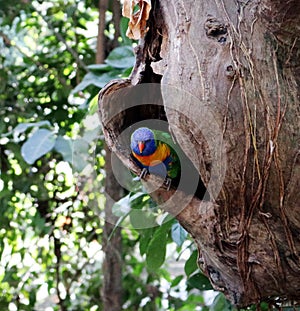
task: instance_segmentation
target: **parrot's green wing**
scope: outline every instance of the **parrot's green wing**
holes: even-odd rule
[[[168,145],[173,149],[175,150],[178,149],[178,148],[173,139],[170,133],[158,130],[152,130],[154,134],[155,140],[160,141],[167,144]]]
[[[171,150],[171,154],[172,162],[168,169],[167,168],[168,175],[172,180],[172,185],[179,186],[182,191],[193,194],[202,199],[206,192],[206,188],[201,179],[197,170],[193,164],[190,160],[185,154],[180,147],[179,144],[176,144],[169,133],[157,130],[153,130],[154,135],[155,139],[158,143],[164,143],[168,145]]]
[[[170,147],[171,153],[172,162],[170,164],[167,170],[168,174],[169,177],[173,179],[177,177],[179,177],[180,169],[180,162],[179,158],[182,151],[180,149],[174,142],[170,134],[171,133],[161,131],[159,130],[152,130],[154,134],[155,139],[158,143],[162,143],[166,144]]]

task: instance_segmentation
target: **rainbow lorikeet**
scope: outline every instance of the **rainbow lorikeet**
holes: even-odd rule
[[[180,162],[176,152],[175,151],[175,145],[169,133],[164,132],[157,130],[152,130],[146,127],[141,127],[134,131],[131,137],[131,149],[133,158],[139,167],[143,169],[140,177],[144,176],[148,173],[152,173],[160,176],[166,179],[166,183],[169,189],[172,180],[180,176]]]

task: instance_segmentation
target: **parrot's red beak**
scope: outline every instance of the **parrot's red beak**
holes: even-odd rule
[[[145,145],[144,142],[140,142],[142,141],[138,142],[138,146],[140,153],[142,153],[144,149]]]

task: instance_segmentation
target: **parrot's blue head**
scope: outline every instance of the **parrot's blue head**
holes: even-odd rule
[[[146,156],[150,155],[154,153],[156,149],[156,144],[153,131],[152,132],[149,128],[143,127],[141,127],[134,131],[132,135],[131,136],[131,150],[138,155],[142,156]]]

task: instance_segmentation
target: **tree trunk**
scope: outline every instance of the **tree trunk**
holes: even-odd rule
[[[99,0],[98,3],[99,18],[98,25],[97,49],[96,58],[96,63],[99,64],[103,63],[106,57],[106,38],[104,32],[106,28],[106,12],[108,8],[108,0]]]
[[[115,32],[114,31],[114,36],[112,44],[112,48],[114,48],[118,46],[119,45],[119,41],[118,41],[121,34],[120,33],[120,27],[121,15],[121,11],[120,4],[118,0],[113,0],[112,3],[112,8],[113,18],[112,16],[114,28]]]
[[[103,230],[103,241],[102,245],[105,256],[102,267],[103,273],[103,285],[101,291],[103,302],[103,310],[116,311],[122,310],[122,243],[121,228],[114,229],[117,218],[116,216],[112,214],[112,205],[121,198],[123,194],[123,190],[117,182],[112,171],[111,160],[111,154],[108,148],[106,146],[106,158],[105,169],[106,173],[105,186],[106,195],[105,214],[105,219],[106,219]]]
[[[300,229],[299,204],[300,200],[299,132],[300,116],[299,103],[300,65],[298,32],[300,5],[296,0],[283,3],[279,1],[246,1],[222,0],[208,1],[175,0],[171,1],[153,1],[148,33],[137,50],[137,63],[129,80],[112,82],[100,93],[99,104],[100,114],[107,142],[127,167],[138,174],[139,170],[131,160],[128,140],[129,135],[119,136],[127,128],[142,120],[153,118],[167,120],[171,132],[180,146],[193,163],[206,187],[210,201],[173,190],[167,191],[162,187],[150,194],[160,203],[164,202],[164,208],[176,216],[193,237],[199,249],[199,264],[210,279],[215,288],[224,292],[231,302],[239,306],[245,306],[265,300],[271,301],[298,300],[300,293],[299,237]],[[146,176],[146,184],[150,187],[159,182],[155,176]],[[133,109],[132,102],[137,100],[144,105]],[[160,82],[158,89],[143,83]]]
[[[111,163],[111,151],[105,146],[106,155],[105,160],[105,170],[106,174],[105,181],[105,186],[106,200],[104,213],[105,215],[105,220],[103,228],[102,247],[103,247],[104,257],[102,268],[103,274],[103,284],[101,290],[101,295],[103,302],[103,309],[109,311],[118,311],[122,309],[122,241],[121,230],[120,228],[114,229],[117,218],[116,216],[112,214],[112,205],[124,195],[123,188],[119,185],[114,176]],[[96,63],[104,63],[106,52],[106,42],[104,32],[106,25],[105,14],[108,7],[108,0],[99,0],[99,19],[97,45]]]

